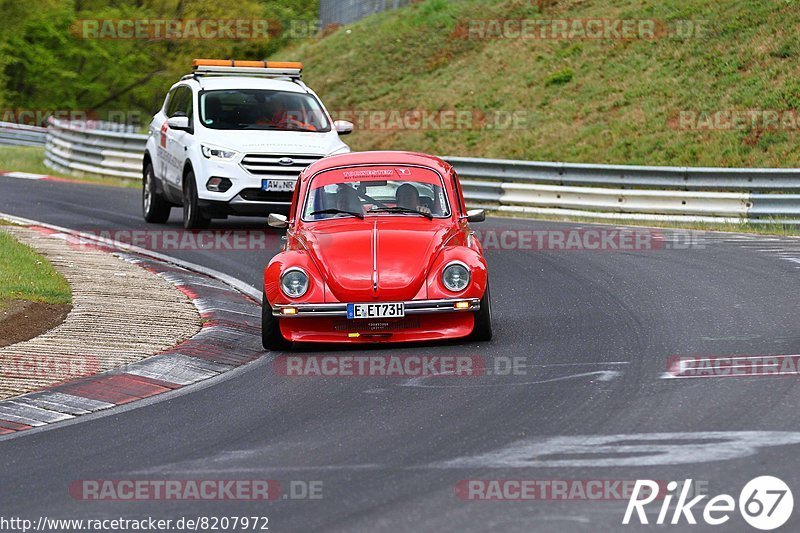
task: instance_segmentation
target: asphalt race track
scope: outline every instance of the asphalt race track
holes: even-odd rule
[[[495,317],[495,340],[486,344],[448,344],[337,352],[323,347],[309,354],[466,355],[484,357],[489,369],[514,357],[524,363],[526,372],[466,378],[285,377],[274,372],[275,352],[226,376],[103,416],[92,416],[0,441],[0,505],[5,516],[67,518],[268,516],[270,531],[619,531],[639,529],[620,525],[628,501],[466,501],[456,492],[460,480],[699,480],[713,494],[737,495],[747,481],[761,475],[778,475],[791,487],[800,487],[800,388],[795,377],[762,376],[664,379],[669,357],[679,355],[759,355],[800,353],[797,305],[800,288],[800,241],[703,234],[685,247],[667,232],[658,249],[621,251],[487,249]],[[147,226],[140,217],[139,191],[90,185],[0,178],[0,211],[79,230],[180,229],[177,208],[168,226]],[[323,482],[322,499],[263,501],[80,501],[69,496],[70,483],[85,479],[266,479]],[[260,251],[163,251],[226,273],[260,289],[261,270],[275,249]],[[474,230],[570,229],[580,225],[492,218]],[[670,530],[749,530],[736,512],[724,527],[688,526],[685,520]],[[262,229],[264,220],[230,219],[214,227]],[[656,518],[660,504],[647,507],[651,523]],[[797,512],[785,530],[799,530]]]

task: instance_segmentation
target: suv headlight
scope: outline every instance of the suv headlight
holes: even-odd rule
[[[302,269],[295,267],[296,268],[291,268],[284,272],[281,277],[281,288],[285,295],[291,298],[298,298],[305,294],[309,286],[309,279],[307,275]]]
[[[455,261],[448,264],[443,271],[442,276],[442,282],[447,289],[453,292],[462,292],[468,285],[471,278],[471,274],[469,268],[463,263]]]
[[[220,160],[229,161],[235,158],[238,154],[238,152],[228,149],[213,146],[201,145],[201,151],[204,157],[214,160]]]

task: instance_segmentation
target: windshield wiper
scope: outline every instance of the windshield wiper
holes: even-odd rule
[[[365,216],[361,213],[333,208],[318,210],[310,213],[311,215],[326,214],[345,214],[353,216],[363,220]]]
[[[399,206],[391,207],[385,206],[387,207],[379,207],[373,208],[369,210],[370,213],[377,212],[409,213],[423,216],[429,219],[433,219],[433,214],[424,212],[418,210]]]

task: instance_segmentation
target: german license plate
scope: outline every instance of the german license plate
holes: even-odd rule
[[[262,191],[287,192],[293,192],[296,183],[296,179],[262,179]]]
[[[404,305],[401,301],[394,303],[375,303],[357,304],[351,303],[347,304],[347,318],[350,319],[389,318],[397,318],[404,317]]]

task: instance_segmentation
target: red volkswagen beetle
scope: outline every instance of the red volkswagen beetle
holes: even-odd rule
[[[318,160],[302,172],[296,185],[289,218],[272,213],[268,225],[287,229],[285,246],[265,268],[262,320],[262,339],[265,349],[287,349],[291,342],[357,343],[424,341],[466,337],[481,341],[492,338],[491,307],[486,262],[479,242],[470,231],[469,223],[485,220],[484,210],[467,211],[457,175],[450,165],[438,157],[408,152],[365,152],[339,155]]]

